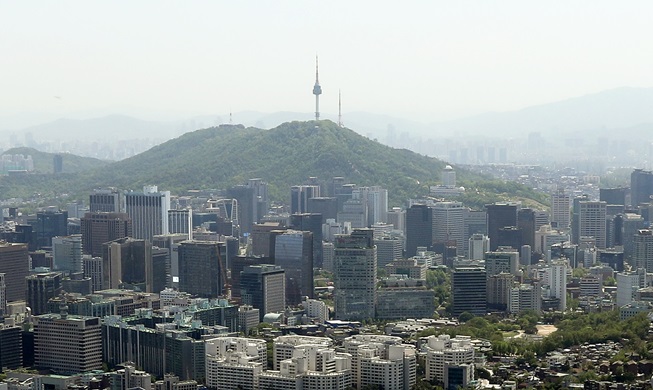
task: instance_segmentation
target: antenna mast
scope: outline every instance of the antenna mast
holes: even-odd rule
[[[338,125],[339,127],[343,127],[342,117],[341,104],[341,93],[339,89],[338,102]]]

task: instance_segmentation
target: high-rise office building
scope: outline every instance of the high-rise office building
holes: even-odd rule
[[[18,369],[23,367],[23,352],[22,331],[22,327],[12,324],[8,321],[3,324],[0,324],[0,367],[10,369]]]
[[[256,194],[256,188],[243,185],[237,185],[227,189],[226,194],[228,198],[236,200],[236,203],[231,202],[231,219],[235,225],[236,221],[239,228],[240,234],[249,233],[251,232],[252,225],[257,222],[258,208],[259,205]],[[237,210],[233,214],[233,205],[236,205]]]
[[[105,189],[103,190],[95,190],[89,197],[89,212],[93,213],[96,212],[123,212],[125,207],[125,201],[123,193],[115,189]]]
[[[5,275],[4,273],[0,273],[0,316],[4,316],[6,312],[7,306],[6,286]]]
[[[153,292],[153,279],[152,246],[149,240],[126,238],[123,238],[103,244],[103,285],[104,289],[126,288],[132,288],[147,292]]]
[[[58,236],[68,236],[67,224],[68,215],[67,211],[61,211],[53,207],[49,207],[49,208],[36,214],[36,221],[34,227],[34,231],[36,239],[36,245],[37,249],[47,247],[51,247],[52,243],[52,238]]]
[[[250,236],[251,237],[252,247],[251,254],[253,255],[269,257],[274,253],[275,238],[277,234],[271,233],[274,231],[281,231],[286,228],[279,222],[264,222],[262,223],[253,225]]]
[[[68,315],[65,306],[60,314],[46,314],[34,317],[34,350],[35,366],[44,369],[49,369],[60,374],[73,374],[102,369],[102,333],[100,319],[96,317],[85,317]]]
[[[653,195],[653,172],[640,169],[635,169],[631,174],[631,206],[636,207],[643,203],[651,203],[651,195]]]
[[[240,294],[243,304],[250,305],[259,310],[260,318],[261,322],[267,313],[281,313],[286,309],[285,288],[285,272],[281,267],[274,265],[263,264],[257,265],[246,266],[240,274]]]
[[[600,188],[600,196],[599,201],[605,201],[609,205],[626,205],[626,195],[629,188],[620,187],[615,188]]]
[[[188,240],[192,238],[192,228],[193,224],[192,219],[192,209],[183,209],[181,210],[168,210],[168,232],[171,234],[185,234]]]
[[[373,186],[368,188],[367,195],[368,217],[368,226],[377,223],[387,223],[388,201],[388,190],[377,186]]]
[[[567,292],[566,288],[567,284],[567,264],[565,260],[553,260],[547,269],[546,274],[546,281],[550,290],[551,296],[559,300],[558,310],[562,311],[566,311],[566,300]]]
[[[511,251],[494,251],[486,252],[484,256],[485,262],[485,268],[487,277],[493,276],[502,273],[509,273],[516,277],[520,277],[519,268],[519,253],[516,251],[509,250]]]
[[[320,223],[325,223],[327,219],[337,219],[338,207],[337,198],[333,197],[314,197],[308,199],[307,206],[307,212],[321,214],[322,218],[322,222]]]
[[[91,279],[91,290],[94,291],[103,290],[104,280],[104,275],[103,271],[104,267],[103,257],[93,257],[89,255],[83,255],[84,271],[84,277]]]
[[[394,229],[406,235],[406,210],[399,207],[394,207],[387,212],[388,217],[388,224],[393,225]]]
[[[310,213],[306,213],[302,214],[291,214],[290,219],[289,228],[300,231],[307,231],[312,233],[313,261],[314,267],[321,268],[323,264],[322,253],[322,243],[323,239],[322,224],[322,217],[320,214]]]
[[[635,272],[627,272],[617,273],[616,277],[617,285],[616,303],[619,308],[636,300],[637,291],[641,288],[647,287],[647,279],[646,270],[642,268],[638,268]]]
[[[432,208],[433,216],[433,241],[439,243],[454,242],[458,253],[464,253],[464,209],[461,202],[436,202]]]
[[[606,202],[600,201],[579,201],[578,226],[578,238],[585,237],[594,237],[597,248],[602,249],[606,248]]]
[[[448,364],[472,364],[474,361],[475,352],[469,336],[458,336],[452,339],[449,335],[443,334],[436,336],[427,336],[425,345],[422,347],[426,353],[426,357],[425,378],[431,381],[444,381],[445,377],[446,368]]]
[[[417,247],[422,247],[431,248],[433,244],[433,209],[423,204],[415,204],[406,210],[406,256],[411,257],[415,256],[417,252]]]
[[[490,250],[496,250],[499,245],[499,229],[506,227],[517,227],[517,203],[496,203],[492,204],[486,205],[487,221],[487,234],[490,240]]]
[[[291,214],[302,213],[308,212],[308,199],[316,197],[320,197],[320,185],[298,185],[291,187],[291,197],[290,201],[291,209]]]
[[[0,242],[0,273],[5,273],[6,295],[6,302],[21,301],[27,299],[25,294],[27,289],[26,278],[29,273],[29,266],[30,262],[27,245],[25,244]]]
[[[374,318],[375,313],[376,295],[377,253],[373,240],[373,229],[356,229],[349,235],[340,235],[336,237],[335,246],[334,282],[335,286],[335,310],[336,318],[344,320],[360,320]]]
[[[452,291],[453,305],[452,312],[454,316],[458,316],[464,312],[468,312],[475,315],[485,315],[487,311],[487,288],[486,273],[485,269],[478,267],[456,267],[452,273]]]
[[[168,278],[169,278],[168,283],[172,286],[177,287],[179,280],[179,266],[178,247],[180,243],[187,240],[186,234],[168,234],[166,235],[158,235],[154,237],[152,245],[161,248],[165,248],[168,252],[167,266]]]
[[[169,226],[168,219],[168,211],[170,208],[170,191],[158,191],[157,186],[143,186],[143,192],[129,192],[125,194],[126,212],[130,217],[132,221],[132,234],[134,238],[141,239],[152,240],[154,235],[167,234]]]
[[[253,222],[256,223],[260,222],[264,216],[268,213],[269,207],[268,184],[260,178],[254,178],[248,180],[247,187],[253,189],[253,203],[255,203],[255,213],[253,213],[254,218]]]
[[[307,296],[312,299],[314,295],[313,282],[313,236],[311,232],[294,230],[289,230],[275,237],[275,265],[279,266],[285,271],[286,283],[286,300],[288,305],[297,305],[302,302],[302,297]]]
[[[39,315],[48,313],[48,300],[55,297],[61,293],[62,289],[62,274],[58,272],[48,272],[29,275],[27,278],[27,305],[31,308],[33,315]]]
[[[82,244],[83,253],[95,256],[102,256],[102,244],[118,239],[132,236],[132,221],[127,213],[111,212],[88,212],[81,218]]]
[[[481,260],[484,258],[484,254],[490,250],[490,245],[488,237],[482,234],[474,234],[468,239],[469,243],[468,258],[474,260]]]
[[[641,229],[634,235],[633,242],[633,248],[631,264],[636,269],[643,268],[649,273],[653,272],[653,231],[648,229]]]
[[[517,226],[520,230],[521,234],[521,245],[529,245],[534,248],[535,236],[535,232],[537,228],[536,219],[536,213],[533,209],[527,208],[523,208],[518,210],[517,217]]]
[[[403,239],[397,236],[384,235],[374,239],[374,244],[377,248],[377,268],[382,269],[388,264],[389,264],[396,260],[401,260],[403,257]]]
[[[181,242],[178,248],[179,276],[179,289],[188,293],[202,297],[211,298],[216,298],[226,293],[225,288],[227,281],[227,277],[225,261],[226,255],[226,247],[223,242],[202,241],[190,240]]]
[[[570,196],[562,189],[558,189],[555,193],[551,194],[551,218],[550,218],[552,226],[553,226],[559,229],[568,229],[570,225],[570,209],[571,205]]]
[[[82,247],[82,235],[71,235],[73,236],[59,237],[52,238],[53,260],[54,270],[61,271],[68,273],[83,272]]]

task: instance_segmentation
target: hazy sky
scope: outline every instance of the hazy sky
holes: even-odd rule
[[[432,1],[216,1],[22,1],[0,0],[0,118],[30,112],[72,117],[102,113],[139,112],[148,119],[199,114],[219,114],[249,110],[267,112],[284,111],[313,112],[314,55],[319,53],[322,111],[336,113],[338,88],[342,90],[344,111],[363,111],[407,117],[423,121],[448,119],[488,111],[510,110],[623,86],[653,87],[653,52],[651,48],[653,3],[649,1]]]

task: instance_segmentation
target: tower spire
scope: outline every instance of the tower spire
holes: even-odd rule
[[[319,120],[320,115],[319,110],[319,96],[322,92],[321,85],[320,87],[319,80],[319,79],[318,56],[316,54],[316,77],[315,84],[313,89],[313,93],[315,96],[316,101],[315,102],[315,121]]]

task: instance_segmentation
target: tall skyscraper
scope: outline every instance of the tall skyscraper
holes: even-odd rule
[[[226,196],[237,201],[236,205],[237,207],[236,213],[232,213],[232,220],[237,217],[237,223],[238,223],[241,235],[245,233],[251,233],[252,225],[258,221],[257,217],[259,213],[258,208],[259,204],[257,195],[257,188],[244,185],[237,185],[227,189]]]
[[[631,174],[631,206],[636,207],[643,203],[651,203],[651,195],[653,195],[653,172],[640,169],[635,169]]]
[[[58,272],[48,272],[46,273],[32,274],[27,277],[27,305],[32,309],[32,314],[37,315],[45,314],[49,312],[48,307],[48,300],[57,296],[62,292],[62,274]]]
[[[368,226],[378,223],[387,223],[388,219],[387,213],[388,213],[388,190],[377,186],[373,186],[368,189],[367,196],[368,218]]]
[[[118,239],[132,236],[132,221],[127,213],[111,212],[90,212],[85,214],[81,220],[82,248],[84,253],[94,256],[102,256],[102,244]]]
[[[653,231],[648,229],[640,229],[634,236],[633,242],[632,265],[635,269],[641,268],[645,269],[649,273],[653,272]]]
[[[521,232],[521,241],[522,245],[528,245],[534,248],[535,242],[535,232],[537,228],[535,217],[536,217],[536,213],[533,209],[529,208],[523,208],[518,210],[517,217],[517,226]]]
[[[254,197],[253,202],[257,204],[255,204],[254,222],[257,223],[261,221],[263,217],[268,213],[269,207],[268,184],[258,177],[253,179],[249,179],[247,185],[249,188],[253,188],[253,195]]]
[[[322,215],[314,213],[306,213],[302,214],[294,214],[290,216],[290,228],[299,231],[307,231],[312,233],[313,257],[313,266],[315,267],[322,268],[323,263],[322,252],[322,243],[323,239],[322,224]]]
[[[129,192],[125,194],[126,211],[132,220],[133,237],[139,239],[146,239],[151,242],[154,235],[167,234],[169,225],[168,220],[168,211],[170,208],[170,191],[164,191],[159,192],[157,186],[143,186],[143,193],[133,192]]]
[[[609,205],[626,205],[626,196],[628,189],[623,187],[619,187],[615,188],[600,188],[600,196],[599,200],[604,201]]]
[[[413,204],[406,212],[406,257],[412,257],[416,255],[417,251],[417,247],[423,247],[430,248],[433,244],[433,210],[425,204]]]
[[[487,219],[487,234],[490,240],[490,250],[496,250],[499,245],[499,229],[510,226],[517,226],[517,203],[496,203],[492,204],[486,205]]]
[[[469,239],[469,251],[468,258],[474,260],[481,260],[484,258],[484,254],[490,250],[489,239],[488,237],[482,234],[474,234]]]
[[[464,209],[461,202],[436,202],[432,208],[433,216],[433,241],[439,243],[454,242],[458,253],[464,253]]]
[[[349,235],[336,235],[334,267],[335,301],[335,313],[337,319],[348,320],[360,320],[374,318],[375,314],[376,296],[377,255],[373,240],[373,229],[356,229]]]
[[[168,210],[168,230],[170,234],[185,234],[188,240],[192,238],[192,228],[193,224],[192,219],[192,209],[184,209],[182,210]]]
[[[322,218],[322,222],[320,223],[325,223],[327,219],[337,219],[338,207],[337,198],[333,197],[314,197],[309,199],[308,198],[307,207],[308,213],[316,213],[321,214]]]
[[[298,185],[291,187],[291,214],[302,213],[308,212],[308,199],[316,197],[320,197],[320,185]]]
[[[568,229],[570,225],[570,210],[571,204],[569,195],[567,195],[563,189],[559,189],[551,195],[551,224],[559,229]]]
[[[145,292],[153,292],[153,279],[152,246],[149,240],[126,238],[123,238],[103,244],[103,286],[105,289],[126,288],[131,288],[138,289]]]
[[[551,295],[552,296],[559,299],[559,305],[558,309],[561,311],[566,311],[566,297],[567,293],[566,289],[567,283],[567,263],[563,260],[553,260],[547,271],[547,275],[546,280],[550,289]]]
[[[266,264],[246,266],[240,274],[240,294],[243,304],[250,305],[259,310],[260,320],[268,313],[280,313],[284,311],[286,307],[285,290],[285,279],[284,270],[278,266]]]
[[[34,317],[34,348],[35,366],[42,369],[49,369],[57,373],[70,375],[95,370],[100,370],[102,366],[102,333],[100,319],[96,317],[68,316],[67,307],[63,306],[61,314],[46,314]]]
[[[5,273],[6,293],[6,302],[19,301],[25,300],[25,296],[27,287],[26,282],[26,278],[29,273],[29,264],[30,262],[27,245],[25,244],[0,242],[0,273]]]
[[[286,283],[286,300],[289,305],[297,305],[301,303],[302,297],[307,296],[312,299],[314,295],[313,282],[313,236],[311,232],[305,231],[289,230],[277,236],[276,235],[275,254],[275,265],[279,266],[285,271]]]
[[[178,248],[179,266],[179,289],[188,293],[202,297],[211,298],[216,298],[226,293],[225,286],[227,282],[227,278],[225,262],[226,252],[226,246],[220,242],[190,240],[181,242]]]
[[[487,288],[486,273],[485,269],[478,267],[455,267],[452,273],[452,294],[453,306],[452,311],[454,316],[458,316],[464,312],[482,316],[486,314],[487,310]]]
[[[578,238],[585,237],[594,237],[598,249],[606,249],[606,202],[600,201],[579,201]]]
[[[502,273],[509,273],[516,277],[520,276],[519,271],[519,253],[516,251],[495,251],[491,252],[486,252],[484,257],[485,261],[485,268],[487,277],[493,276]]]
[[[89,201],[89,212],[93,213],[98,212],[123,212],[125,207],[124,202],[124,195],[119,191],[115,189],[106,189],[104,190],[96,190],[90,194]]]
[[[58,236],[64,236],[68,235],[67,228],[67,222],[68,216],[67,211],[61,211],[56,208],[50,207],[44,211],[38,212],[36,216],[36,224],[34,227],[34,231],[36,235],[36,245],[38,249],[45,247],[50,247],[52,244],[52,238]]]
[[[68,273],[79,272],[83,272],[82,247],[82,235],[71,235],[73,236],[59,237],[54,237],[52,240],[54,270],[61,271]]]

